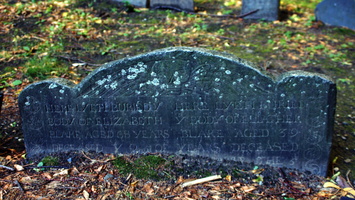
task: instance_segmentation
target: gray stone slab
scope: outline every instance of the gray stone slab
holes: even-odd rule
[[[208,50],[182,47],[164,49],[108,63],[95,70],[79,84],[75,85],[65,79],[53,79],[31,84],[20,93],[19,101],[26,148],[28,157],[38,154],[75,150],[80,151],[92,150],[109,153],[144,153],[155,152],[206,156],[216,159],[227,159],[258,164],[266,164],[279,167],[287,167],[310,171],[315,174],[326,175],[333,128],[336,91],[335,84],[327,78],[320,75],[298,71],[286,73],[276,79],[271,78],[249,63],[231,55]]]
[[[279,19],[279,10],[280,0],[243,0],[242,3],[242,14],[248,13],[257,9],[259,9],[257,12],[252,14],[245,17],[243,18],[248,19],[263,19],[269,21],[274,21]]]
[[[338,26],[342,27],[346,27],[355,30],[355,0],[325,0],[318,4],[315,10],[316,19],[323,22],[328,25]]]
[[[150,0],[150,7],[152,8],[160,6],[169,6],[192,12],[194,11],[194,4],[193,0]]]
[[[109,0],[115,2],[119,2],[123,3],[126,2],[130,3],[130,4],[135,6],[140,7],[146,8],[148,6],[147,4],[147,0]]]

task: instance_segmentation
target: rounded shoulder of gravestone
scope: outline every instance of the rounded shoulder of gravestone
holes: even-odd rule
[[[276,78],[249,62],[227,53],[220,52],[198,48],[182,47],[175,47],[162,49],[132,57],[110,62],[103,65],[91,73],[77,85],[65,79],[57,78],[43,81],[32,84],[25,88],[20,95],[19,100],[20,104],[29,105],[31,100],[38,98],[44,98],[48,101],[63,100],[69,100],[76,97],[100,97],[119,95],[124,96],[157,96],[167,94],[183,94],[194,93],[198,90],[210,94],[217,94],[221,97],[225,90],[232,88],[230,91],[237,91],[237,87],[244,87],[253,88],[250,91],[274,92],[278,86],[293,82],[302,82],[306,81],[310,84],[316,83],[326,85],[333,84],[330,78],[319,74],[300,71],[294,71],[285,73]],[[293,83],[294,86],[299,85]]]

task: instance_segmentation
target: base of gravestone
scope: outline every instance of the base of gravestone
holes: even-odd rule
[[[262,0],[243,0],[242,3],[242,14],[245,14],[256,10],[258,11],[243,18],[248,19],[261,19],[269,21],[274,21],[279,19],[279,10],[280,0],[270,0],[266,1]]]

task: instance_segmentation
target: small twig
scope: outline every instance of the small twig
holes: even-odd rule
[[[67,166],[27,166],[23,168],[27,169],[40,168],[61,168],[68,169],[71,167]]]
[[[3,168],[13,171],[15,170],[13,168],[2,165],[0,165],[0,168]]]
[[[198,184],[207,182],[216,180],[221,179],[223,178],[219,175],[213,175],[215,176],[204,177],[206,178],[197,179],[192,181],[186,182],[182,184],[182,187],[185,187]]]
[[[307,194],[293,187],[292,183],[288,180],[284,172],[280,167],[279,170],[278,168],[280,174],[281,174],[283,181],[284,184],[288,187],[291,192],[295,194],[295,193],[299,193],[303,195],[307,195]]]
[[[84,61],[78,58],[74,57],[63,56],[60,55],[56,57],[65,58],[63,59],[78,61],[86,65],[93,66],[100,66],[103,64],[99,64],[89,63]]]
[[[18,181],[19,180],[16,180],[14,181],[17,186],[18,186],[22,193],[24,193],[24,190],[21,185]]]
[[[353,188],[355,187],[351,184],[350,178],[349,180],[349,175],[351,171],[352,170],[348,170],[346,174],[347,181],[349,185]]]

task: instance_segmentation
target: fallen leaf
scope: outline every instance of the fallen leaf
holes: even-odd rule
[[[89,194],[86,190],[83,190],[83,195],[86,200],[88,200],[90,195]]]
[[[24,169],[24,167],[20,165],[16,164],[14,164],[14,168],[18,171],[23,171]]]
[[[341,189],[339,186],[331,182],[328,182],[324,183],[323,187],[326,188],[330,188],[328,187],[339,189]]]
[[[62,175],[68,175],[69,173],[69,169],[64,169],[62,170],[57,173],[56,173],[53,175],[54,177]]]
[[[243,191],[249,193],[247,192],[251,192],[257,188],[254,186],[242,186],[242,189]]]
[[[355,196],[355,190],[353,188],[349,187],[345,188],[343,190],[348,193],[353,194],[351,195]]]

